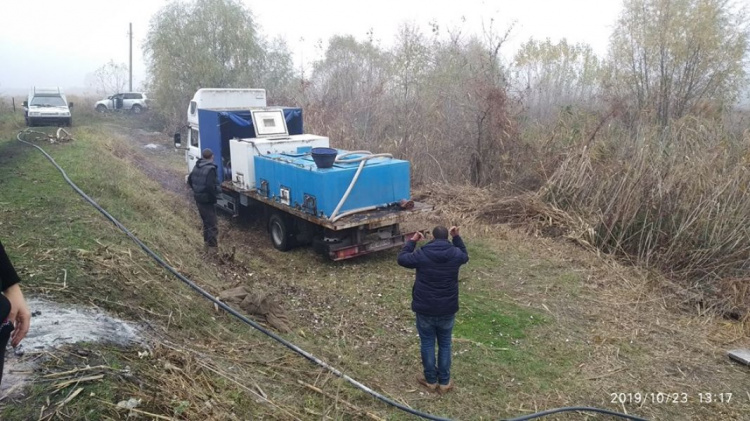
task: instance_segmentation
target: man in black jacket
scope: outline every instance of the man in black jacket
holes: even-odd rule
[[[416,270],[416,277],[412,292],[412,309],[416,315],[416,323],[421,343],[421,356],[425,373],[417,379],[419,383],[431,390],[445,393],[453,389],[453,383],[450,378],[452,331],[455,319],[455,313],[459,310],[458,295],[458,276],[460,266],[468,262],[469,258],[466,248],[459,234],[459,228],[454,226],[449,230],[443,226],[438,226],[433,229],[434,240],[415,251],[416,243],[425,237],[418,231],[406,243],[398,256],[398,264],[404,267]],[[438,344],[437,362],[435,356],[435,343],[436,339]],[[448,241],[449,234],[453,237],[452,242]]]
[[[0,242],[0,284],[2,291],[0,295],[0,381],[2,381],[2,374],[4,363],[5,351],[9,338],[13,347],[17,347],[24,338],[29,330],[31,315],[19,285],[20,279],[3,246]]]
[[[199,159],[190,174],[187,181],[193,191],[195,200],[203,223],[203,234],[205,251],[214,256],[218,254],[218,224],[215,206],[220,190],[218,186],[216,167],[213,161],[213,152],[209,149],[202,150],[202,159]]]

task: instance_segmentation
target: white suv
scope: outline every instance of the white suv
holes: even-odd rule
[[[126,93],[120,93],[110,96],[106,99],[96,102],[95,107],[96,111],[101,112],[105,112],[109,110],[121,110],[130,111],[135,114],[139,114],[148,108],[148,101],[147,97],[144,93],[134,92],[128,92]]]
[[[23,104],[26,125],[30,127],[36,125],[57,125],[62,124],[68,126],[72,126],[72,119],[71,110],[73,107],[73,103],[68,103],[66,97],[63,92],[59,87],[51,88],[41,88],[33,87],[30,91],[28,98]]]

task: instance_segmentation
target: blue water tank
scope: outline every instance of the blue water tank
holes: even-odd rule
[[[285,154],[271,154],[254,157],[256,184],[261,194],[276,198],[281,202],[298,209],[303,209],[318,216],[330,216],[348,188],[359,166],[359,162],[343,163],[337,162],[330,168],[317,168],[310,154],[291,155]],[[408,161],[379,157],[367,161],[354,187],[338,213],[370,206],[379,206],[396,203],[402,199],[410,199],[410,166]],[[355,155],[346,157],[350,159],[365,155]],[[339,156],[348,151],[338,150]]]

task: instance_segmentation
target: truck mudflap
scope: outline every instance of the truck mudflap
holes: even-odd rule
[[[388,238],[375,240],[368,242],[350,245],[346,245],[326,244],[323,242],[316,243],[314,246],[317,251],[327,256],[334,261],[338,261],[353,258],[375,252],[403,246],[407,239],[414,235],[414,231],[410,233],[399,234]]]

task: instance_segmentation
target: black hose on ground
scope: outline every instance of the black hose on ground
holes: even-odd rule
[[[17,134],[18,141],[36,148],[58,169],[67,183],[81,196],[129,237],[145,252],[150,256],[160,265],[201,295],[241,321],[268,336],[291,350],[332,373],[364,392],[387,404],[405,412],[427,419],[441,421],[451,421],[451,419],[438,416],[416,410],[393,400],[373,390],[345,374],[339,370],[283,338],[265,328],[216,298],[180,273],[161,258],[122,224],[99,205],[84,192],[70,179],[66,173],[46,151],[37,145],[22,139],[22,134],[27,133],[26,129]],[[507,420],[505,421],[525,421],[556,413],[573,411],[594,412],[616,416],[635,421],[646,421],[645,419],[602,409],[582,407],[565,407],[541,412]]]
[[[524,416],[503,420],[506,421],[525,421],[539,418],[558,413],[567,412],[591,412],[614,416],[635,421],[647,421],[646,419],[626,414],[599,408],[589,407],[564,407],[544,411]]]

